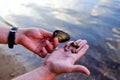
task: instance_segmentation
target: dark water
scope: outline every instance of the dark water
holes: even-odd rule
[[[58,77],[57,78],[56,80],[120,80],[120,0],[73,0],[75,1],[68,0],[71,2],[65,2],[65,4],[63,0],[62,6],[58,8],[49,6],[43,6],[31,3],[22,6],[30,10],[32,16],[22,15],[18,15],[12,14],[14,15],[8,15],[11,17],[7,18],[4,18],[18,26],[29,27],[37,27],[46,29],[52,31],[59,29],[63,30],[67,32],[71,35],[72,39],[70,40],[76,40],[80,38],[83,39],[87,39],[89,46],[90,44],[90,48],[86,55],[75,64],[82,64],[86,66],[90,69],[91,73],[92,74],[88,77],[80,73],[65,74]],[[34,55],[30,55],[29,52],[20,47],[16,47],[16,51],[17,50],[22,53],[26,53],[26,55],[22,54],[20,58],[24,58],[27,63],[26,65],[30,67],[30,66],[35,68],[39,66],[41,63],[41,59],[40,59]],[[58,6],[61,4],[57,4]]]

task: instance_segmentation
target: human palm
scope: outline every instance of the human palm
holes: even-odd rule
[[[66,51],[65,52],[64,47],[56,50],[53,52],[45,62],[45,64],[49,65],[50,66],[50,70],[55,73],[59,74],[64,73],[76,72],[80,72],[84,73],[88,75],[90,74],[89,70],[84,66],[80,65],[74,65],[75,62],[83,56],[86,52],[89,46],[88,46],[86,41],[84,40],[78,40],[77,43],[81,46],[76,50],[79,51],[75,54],[71,53],[71,51]],[[69,46],[71,42],[70,42],[66,45]]]

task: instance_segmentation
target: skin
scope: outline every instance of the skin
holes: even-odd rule
[[[57,38],[53,38],[52,32],[47,31],[43,29],[37,28],[19,28],[16,33],[15,39],[15,43],[18,44],[22,45],[26,48],[38,55],[43,58],[48,54],[46,53],[52,53],[55,48],[59,43]],[[3,44],[7,44],[8,42],[7,40],[9,32],[11,28],[12,27],[4,26],[0,26],[0,43]]]
[[[88,69],[85,66],[81,65],[74,65],[74,63],[82,57],[86,52],[89,47],[86,40],[77,40],[76,42],[78,43],[79,47],[76,54],[71,53],[71,50],[65,51],[64,48],[64,47],[57,49],[54,48],[59,44],[59,43],[57,38],[53,38],[52,35],[52,33],[43,29],[35,28],[19,28],[16,33],[15,39],[15,43],[18,44],[22,45],[26,48],[33,52],[41,57],[44,57],[48,54],[46,53],[51,53],[51,55],[44,61],[43,65],[42,65],[38,68],[32,71],[22,75],[12,80],[52,80],[59,75],[63,73],[80,72],[87,74],[85,75],[90,75],[90,73]],[[8,35],[11,28],[6,26],[0,26],[0,43],[2,44],[6,44],[8,43],[7,40]],[[70,49],[71,49],[74,48],[69,45],[74,41],[70,41],[65,44],[65,45],[70,47]]]
[[[86,40],[79,40],[77,41],[80,46],[77,50],[78,51],[77,54],[70,53],[72,52],[70,51],[66,51],[65,52],[64,47],[56,50],[47,58],[49,59],[46,59],[42,66],[32,71],[25,74],[14,79],[12,80],[54,80],[55,78],[56,77],[61,74],[64,73],[80,72],[86,74],[86,75],[90,75],[90,72],[89,71],[85,66],[77,64],[78,65],[74,65],[74,63],[82,57],[86,52],[89,47],[87,44]],[[71,42],[71,41],[67,43],[67,46],[69,46]]]

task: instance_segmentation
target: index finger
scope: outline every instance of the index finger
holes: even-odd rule
[[[88,50],[89,46],[90,45],[86,44],[78,51],[78,54],[76,54],[76,60],[74,61],[76,61],[82,57],[86,52]]]
[[[58,38],[54,38],[53,41],[53,47],[56,48],[58,46],[59,42]]]
[[[42,34],[44,38],[52,38],[53,36],[52,32],[42,29],[40,29],[40,33]]]

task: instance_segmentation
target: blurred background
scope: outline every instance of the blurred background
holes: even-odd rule
[[[71,35],[71,40],[83,39],[87,40],[90,47],[86,55],[76,62],[76,64],[81,64],[87,66],[91,73],[91,75],[87,76],[81,73],[74,73],[64,74],[59,76],[54,80],[120,80],[120,0],[0,0],[0,24],[3,25],[9,25],[9,23],[13,25],[21,28],[24,27],[36,27],[45,29],[53,32],[54,30],[58,29],[63,30]],[[44,59],[39,57],[26,49],[22,46],[18,45],[13,49],[12,50],[8,49],[7,45],[2,45],[1,43],[0,48],[0,80],[9,80],[20,75],[30,71],[40,66],[44,60]]]

